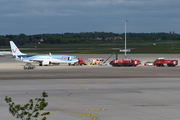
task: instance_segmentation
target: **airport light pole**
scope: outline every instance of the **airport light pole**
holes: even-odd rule
[[[126,22],[128,22],[128,20],[123,20],[124,23],[125,21],[125,60],[126,58]]]

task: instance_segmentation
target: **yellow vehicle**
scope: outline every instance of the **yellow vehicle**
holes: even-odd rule
[[[90,65],[98,65],[98,64],[103,62],[105,60],[101,58],[89,58],[88,60]]]

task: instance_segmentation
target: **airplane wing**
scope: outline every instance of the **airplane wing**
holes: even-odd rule
[[[8,52],[4,51],[6,52],[2,51],[4,52],[0,52],[0,56],[9,55],[13,54],[12,53],[7,51]]]

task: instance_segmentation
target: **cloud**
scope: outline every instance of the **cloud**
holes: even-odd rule
[[[143,30],[154,29],[158,28],[154,28],[160,25],[165,27],[175,28],[179,23],[179,19],[180,19],[179,15],[180,7],[179,8],[180,1],[178,0],[118,0],[0,0],[1,7],[0,8],[0,14],[1,22],[3,19],[6,25],[11,25],[9,27],[23,23],[21,27],[23,31],[23,25],[30,29],[34,25],[33,31],[38,29],[34,27],[47,26],[46,30],[50,30],[47,28],[55,29],[58,23],[62,28],[68,32],[68,29],[76,31],[76,30],[83,31],[89,30],[110,31],[114,32],[119,30],[120,29],[124,30],[122,21],[124,19],[129,19],[128,25],[131,26],[131,30],[135,31],[139,29]],[[58,26],[55,31],[59,31]],[[43,29],[46,28],[39,28],[39,31]],[[121,28],[118,27],[121,26]]]
[[[31,0],[27,1],[23,0],[14,0],[16,1],[8,0],[4,0],[0,1],[2,2],[0,10],[4,12],[0,12],[0,15],[7,16],[57,16],[86,15],[86,14],[93,15],[97,14],[101,15],[102,14],[107,15],[114,14],[131,13],[140,13],[144,12],[153,13],[158,13],[170,10],[174,10],[175,9],[169,6],[174,6],[173,1],[174,1],[178,2],[176,0],[172,0],[172,3],[169,3],[169,0],[110,0],[59,0]],[[175,10],[178,11],[179,9]]]

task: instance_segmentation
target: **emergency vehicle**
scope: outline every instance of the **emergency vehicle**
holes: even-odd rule
[[[163,58],[159,58],[157,59],[153,62],[154,67],[155,66],[160,67],[168,66],[169,67],[173,67],[177,65],[178,65],[178,60],[166,60]]]
[[[98,65],[98,64],[103,62],[105,60],[101,58],[89,58],[88,60],[90,65]]]
[[[81,65],[79,66],[83,65],[87,65],[87,63],[83,60],[80,58],[76,58],[79,60],[73,64],[69,64],[70,67],[70,65],[74,66]]]
[[[122,66],[136,66],[142,63],[140,62],[142,61],[130,59],[116,59],[118,60],[115,59],[111,61],[110,64],[110,65],[114,66],[112,67],[119,66],[119,67]]]

